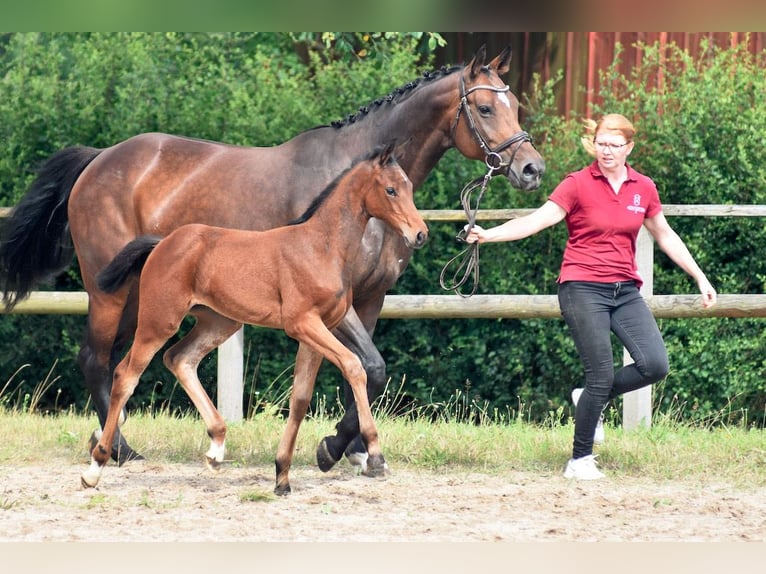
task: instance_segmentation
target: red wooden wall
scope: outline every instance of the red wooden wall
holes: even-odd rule
[[[458,63],[467,61],[482,44],[487,44],[488,55],[495,56],[507,45],[511,45],[513,50],[512,68],[507,78],[513,91],[518,95],[530,90],[533,73],[539,73],[544,81],[561,68],[565,71],[563,85],[559,87],[558,100],[559,113],[566,114],[571,112],[587,115],[593,94],[599,87],[599,71],[609,66],[614,59],[616,43],[622,44],[620,72],[628,76],[633,67],[641,61],[642,54],[636,43],[653,44],[658,41],[662,44],[676,43],[694,56],[699,53],[701,41],[705,38],[721,47],[735,46],[746,42],[750,50],[755,53],[766,49],[766,32],[544,32],[450,32],[442,34],[449,43],[437,53],[438,63]],[[664,81],[660,74],[657,79],[658,84]]]

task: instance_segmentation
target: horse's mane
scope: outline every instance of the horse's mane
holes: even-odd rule
[[[309,206],[301,216],[287,223],[287,225],[296,225],[305,222],[316,213],[321,206],[333,192],[337,187],[342,179],[361,162],[369,161],[379,156],[384,151],[384,147],[378,147],[366,155],[358,158],[352,162],[351,166],[342,171],[334,180],[325,187],[321,193],[314,198]],[[389,159],[389,163],[396,160],[393,155]]]
[[[342,120],[332,121],[331,126],[337,129],[355,122],[364,117],[371,112],[375,111],[385,104],[392,103],[396,103],[425,83],[431,82],[449,75],[461,69],[465,66],[459,65],[449,67],[443,66],[437,70],[424,72],[422,76],[393,90],[386,96],[377,99],[365,106],[360,107],[357,112],[349,115]],[[320,127],[329,127],[327,126],[317,126]]]

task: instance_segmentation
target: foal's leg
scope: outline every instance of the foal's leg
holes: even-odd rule
[[[287,334],[312,346],[340,369],[353,392],[357,410],[359,430],[361,434],[369,456],[366,475],[375,476],[385,474],[387,467],[378,440],[377,428],[373,419],[367,394],[367,376],[358,356],[345,347],[326,327],[318,317],[311,316],[300,324],[291,327]]]
[[[352,465],[361,466],[362,472],[366,472],[368,453],[359,431],[359,419],[353,393],[348,385],[344,385],[346,410],[345,414],[336,425],[336,434],[324,437],[317,448],[317,464],[322,471],[328,471],[339,461],[344,452]],[[386,368],[385,361],[377,349],[366,326],[360,320],[355,310],[351,308],[342,322],[333,333],[342,343],[360,358],[367,374],[367,396],[370,403],[382,393],[385,386]]]
[[[82,473],[81,480],[83,487],[95,487],[98,483],[104,467],[109,459],[114,436],[118,431],[118,426],[122,411],[137,385],[141,375],[145,370],[153,357],[167,339],[154,339],[145,342],[139,341],[137,335],[137,340],[126,356],[115,369],[110,398],[109,408],[103,428],[103,432],[98,442],[91,452],[91,464],[88,470]]]
[[[195,308],[192,313],[197,319],[196,323],[185,337],[166,351],[163,358],[165,365],[177,378],[206,423],[207,433],[211,440],[210,448],[206,454],[206,464],[211,470],[218,471],[224,458],[226,430],[226,423],[200,382],[197,373],[198,366],[202,359],[224,342],[240,328],[242,324],[217,314],[208,308]]]
[[[275,461],[276,471],[276,479],[275,494],[280,495],[286,495],[290,493],[289,474],[299,428],[307,412],[313,392],[317,372],[323,360],[322,356],[306,344],[300,343],[296,359],[294,378],[287,423],[278,447]]]
[[[135,311],[134,307],[126,303],[124,291],[112,296],[89,288],[89,309],[87,331],[78,355],[78,362],[98,416],[101,428],[94,432],[90,440],[90,451],[99,441],[106,420],[110,402],[110,391],[112,386],[114,358],[117,352],[121,354],[125,341],[119,334],[124,331],[123,327],[125,314],[131,314],[132,319],[128,321],[133,327],[129,334],[132,338],[135,323],[134,319]],[[130,460],[140,460],[144,458],[130,447],[117,427],[111,449],[111,457],[121,465]]]

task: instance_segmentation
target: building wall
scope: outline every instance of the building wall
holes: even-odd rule
[[[565,69],[564,81],[558,86],[558,111],[562,114],[588,115],[594,95],[600,89],[598,72],[609,66],[614,59],[616,44],[623,47],[619,71],[626,76],[642,59],[641,43],[651,45],[657,42],[664,44],[676,43],[695,56],[699,54],[701,41],[706,38],[722,47],[736,46],[746,42],[753,53],[766,50],[766,32],[556,32],[449,32],[442,34],[449,43],[436,54],[439,65],[467,62],[481,45],[486,44],[489,57],[494,57],[507,45],[511,45],[513,52],[511,70],[506,79],[516,95],[529,91],[534,73],[539,73],[544,82],[560,69]],[[663,82],[660,74],[656,81]]]

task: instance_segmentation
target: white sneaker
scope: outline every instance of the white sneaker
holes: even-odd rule
[[[596,455],[588,455],[577,459],[570,459],[567,464],[563,474],[564,478],[580,480],[597,480],[605,477],[605,475],[597,469]]]
[[[604,443],[605,439],[605,435],[603,421],[604,421],[603,412],[602,412],[597,423],[594,434],[594,439],[593,441],[595,445],[600,445]],[[580,397],[584,389],[582,388],[576,388],[572,390],[571,397],[575,407],[576,407]]]

